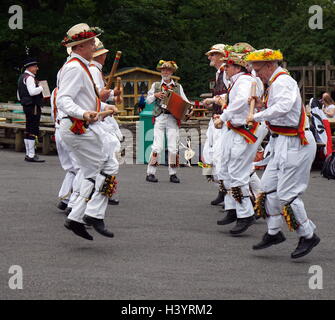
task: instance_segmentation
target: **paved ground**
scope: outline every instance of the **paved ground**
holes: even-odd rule
[[[213,186],[205,183],[200,170],[196,167],[180,169],[181,185],[169,184],[166,167],[159,167],[159,184],[145,183],[145,169],[144,165],[122,166],[119,187],[121,205],[108,208],[106,220],[116,237],[112,239],[105,238],[91,230],[95,240],[90,242],[78,237],[63,227],[64,217],[56,207],[57,201],[56,197],[63,175],[56,156],[45,156],[46,164],[24,163],[22,153],[0,150],[0,299],[219,299],[335,299],[334,236],[335,219],[334,214],[334,182],[320,177],[319,172],[312,172],[310,187],[303,197],[310,216],[316,224],[322,241],[311,254],[294,262],[289,257],[297,243],[297,236],[284,228],[288,240],[282,244],[259,252],[253,252],[251,246],[258,241],[265,230],[265,222],[259,222],[243,236],[234,238],[229,235],[229,227],[218,227],[215,221],[222,216],[217,208],[207,205],[216,192]],[[11,265],[20,265],[23,269],[23,290],[11,290],[7,284],[11,275],[8,271]],[[309,290],[309,268],[313,265],[321,265],[323,272],[323,290]]]

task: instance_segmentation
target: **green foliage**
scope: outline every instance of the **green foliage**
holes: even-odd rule
[[[227,0],[93,0],[61,0],[57,1],[43,0],[14,1],[23,8],[23,30],[11,30],[8,26],[9,15],[8,8],[14,4],[10,1],[2,1],[0,5],[0,101],[15,100],[16,84],[22,62],[26,54],[26,49],[40,61],[39,79],[48,79],[50,87],[54,87],[57,72],[66,58],[66,50],[60,44],[67,30],[75,24],[85,22],[92,26],[100,26],[105,32],[101,38],[107,48],[112,51],[107,61],[106,72],[112,66],[114,51],[122,50],[123,54],[119,67],[130,66],[139,66],[154,70],[158,60],[175,60],[180,68],[178,74],[188,96],[197,97],[204,92],[208,92],[208,81],[214,78],[215,69],[209,67],[207,57],[203,54],[215,43],[226,43],[247,42],[258,48],[267,48],[281,49],[289,65],[301,65],[309,62],[322,63],[327,59],[334,60],[335,53],[331,46],[335,37],[335,8],[332,0],[269,0],[265,1]],[[311,30],[308,25],[309,18],[313,15],[307,11],[311,5],[320,5],[323,9],[323,30]]]

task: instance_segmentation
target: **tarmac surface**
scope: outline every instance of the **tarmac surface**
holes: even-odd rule
[[[218,226],[215,221],[223,217],[219,207],[208,204],[217,194],[215,186],[207,183],[197,167],[184,167],[179,169],[180,184],[169,183],[167,167],[161,166],[158,171],[159,184],[145,182],[146,167],[142,165],[124,165],[120,167],[119,190],[120,206],[108,206],[105,222],[115,235],[112,239],[103,237],[90,228],[95,241],[86,241],[63,227],[65,216],[57,207],[57,194],[64,175],[56,156],[42,156],[47,161],[41,164],[24,162],[24,153],[0,150],[0,299],[110,299],[114,300],[153,299],[200,299],[207,300],[242,299],[335,299],[335,240],[334,236],[335,224],[334,206],[335,200],[335,181],[323,178],[318,171],[312,171],[309,188],[303,197],[309,216],[317,226],[317,233],[322,241],[309,255],[294,261],[289,257],[297,245],[298,237],[284,225],[283,231],[288,239],[283,243],[257,252],[252,250],[252,245],[258,242],[266,230],[266,222],[260,220],[240,237],[230,237],[229,230],[232,225]],[[23,268],[23,288],[14,290],[9,287],[13,274],[8,272],[14,264]],[[309,284],[316,273],[309,268],[316,265],[322,268],[322,289],[310,289]]]

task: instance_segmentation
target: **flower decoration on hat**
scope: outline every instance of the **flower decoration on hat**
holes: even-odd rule
[[[229,53],[227,57],[223,57],[221,60],[228,64],[234,65],[232,64],[243,66],[241,67],[246,67],[247,65],[247,63],[244,58],[244,54],[233,52],[229,52]]]
[[[283,55],[280,50],[264,49],[260,49],[262,50],[257,50],[248,54],[246,57],[246,61],[250,62],[265,61],[282,61],[283,59]]]
[[[174,73],[178,68],[178,67],[175,61],[170,61],[160,60],[157,65],[156,68],[158,70],[160,70],[164,68],[171,69],[172,69]]]
[[[237,53],[247,54],[251,52],[256,51],[254,50],[256,49],[249,44],[244,42],[241,42],[234,44],[231,51],[233,51]]]
[[[65,36],[61,43],[64,46],[66,46],[72,43],[88,39],[93,38],[103,33],[104,31],[98,27],[90,27],[86,30],[82,30],[84,31],[77,33],[73,35],[69,35],[69,33],[68,32],[66,38]]]

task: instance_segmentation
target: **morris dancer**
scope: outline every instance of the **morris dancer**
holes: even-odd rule
[[[257,202],[257,213],[267,219],[268,231],[264,235],[261,242],[253,246],[254,250],[263,249],[285,241],[285,237],[281,230],[283,221],[282,216],[283,215],[290,229],[296,231],[299,237],[298,246],[291,255],[293,259],[301,257],[307,254],[320,242],[320,238],[315,234],[315,225],[308,217],[301,196],[308,186],[311,167],[316,151],[316,144],[312,133],[309,129],[309,124],[303,104],[297,83],[283,68],[279,67],[278,62],[283,60],[283,55],[279,50],[263,49],[249,54],[246,60],[252,63],[254,69],[263,82],[269,86],[266,92],[264,100],[265,110],[248,117],[246,121],[266,121],[271,131],[271,137],[269,142],[270,152],[269,161],[261,180],[262,188],[264,192]],[[257,108],[263,107],[261,100],[257,98]]]
[[[108,202],[108,198],[113,192],[115,185],[114,168],[109,165],[105,155],[102,136],[104,132],[97,123],[99,110],[109,110],[116,113],[116,106],[109,106],[99,100],[99,94],[89,69],[89,62],[92,58],[95,47],[95,37],[103,32],[98,28],[91,28],[86,24],[80,23],[69,29],[62,43],[64,46],[72,48],[71,59],[64,65],[60,74],[59,89],[56,101],[58,108],[67,115],[60,120],[60,134],[64,142],[73,153],[81,169],[84,178],[81,183],[80,194],[73,207],[65,223],[65,227],[71,230],[77,235],[89,240],[94,239],[87,231],[84,224],[92,225],[96,231],[107,237],[114,237],[113,233],[107,230],[104,223],[105,212]]]
[[[115,96],[120,95],[121,92],[115,88],[112,90],[105,89],[105,81],[102,69],[105,63],[106,58],[109,51],[104,46],[102,42],[97,38],[95,38],[95,42],[96,48],[93,54],[93,59],[90,64],[89,68],[97,88],[99,91],[101,100],[105,102],[108,100],[113,101]],[[106,147],[106,151],[110,158],[110,161],[114,162],[115,168],[118,172],[119,165],[116,157],[116,153],[120,151],[121,147],[121,141],[123,140],[123,136],[120,130],[119,126],[117,122],[113,116],[108,116],[100,123],[107,134],[105,135],[106,141],[105,145]],[[112,205],[119,205],[119,200],[115,198],[115,193],[113,198],[109,199],[108,203]]]
[[[66,173],[59,191],[58,197],[60,201],[57,206],[60,210],[64,210],[68,211],[71,210],[71,203],[69,207],[68,206],[70,202],[70,198],[74,196],[75,189],[78,189],[78,196],[79,194],[79,186],[76,185],[78,179],[77,172],[80,170],[73,155],[62,140],[59,131],[60,122],[63,116],[66,116],[57,108],[56,101],[57,93],[58,91],[59,77],[61,70],[61,68],[57,75],[56,88],[52,91],[50,100],[51,108],[51,117],[55,124],[55,139],[58,157],[61,165],[63,169]],[[67,61],[71,58],[70,55],[72,51],[68,50],[68,54]]]
[[[225,196],[226,217],[222,220],[218,221],[218,224],[223,225],[237,221],[235,227],[229,231],[234,235],[239,234],[247,230],[255,221],[253,206],[250,197],[249,185],[252,168],[252,163],[257,150],[257,138],[256,134],[259,124],[253,123],[252,128],[248,129],[246,125],[246,117],[249,111],[248,99],[250,95],[252,85],[255,81],[245,68],[247,64],[243,59],[244,55],[230,51],[228,55],[222,59],[226,62],[225,70],[231,84],[228,90],[228,103],[222,114],[215,116],[215,126],[220,125],[226,122],[228,129],[224,136],[222,168],[221,169],[225,186],[229,192]],[[262,94],[258,89],[257,96]]]
[[[222,107],[220,103],[220,99],[224,99],[224,95],[227,93],[227,89],[229,85],[229,82],[226,78],[224,67],[225,63],[221,60],[227,53],[225,44],[216,44],[211,47],[209,51],[205,53],[208,57],[211,67],[217,68],[215,85],[213,91],[213,98],[208,98],[202,101],[206,106],[212,108],[212,117],[209,123],[206,135],[207,138],[203,150],[203,157],[205,164],[213,167],[212,172],[215,181],[218,181],[219,192],[216,198],[211,203],[211,205],[218,205],[223,202],[226,192],[223,181],[219,175],[219,169],[222,156],[222,137],[226,129],[226,125],[219,129],[214,128],[213,116],[222,114]]]
[[[178,153],[179,139],[179,124],[172,114],[167,110],[167,106],[163,102],[163,98],[167,95],[164,93],[168,90],[172,90],[181,96],[185,101],[189,102],[181,85],[173,81],[172,75],[178,68],[177,64],[173,61],[168,61],[160,60],[157,65],[156,69],[161,72],[162,79],[161,82],[154,82],[148,93],[146,100],[148,104],[155,103],[153,114],[155,120],[154,129],[154,139],[147,171],[146,181],[153,182],[159,182],[155,175],[159,162],[159,158],[164,146],[164,134],[166,130],[169,155],[169,168],[170,182],[175,183],[180,183],[180,181],[176,174],[177,173],[176,169],[179,165],[179,157]]]

